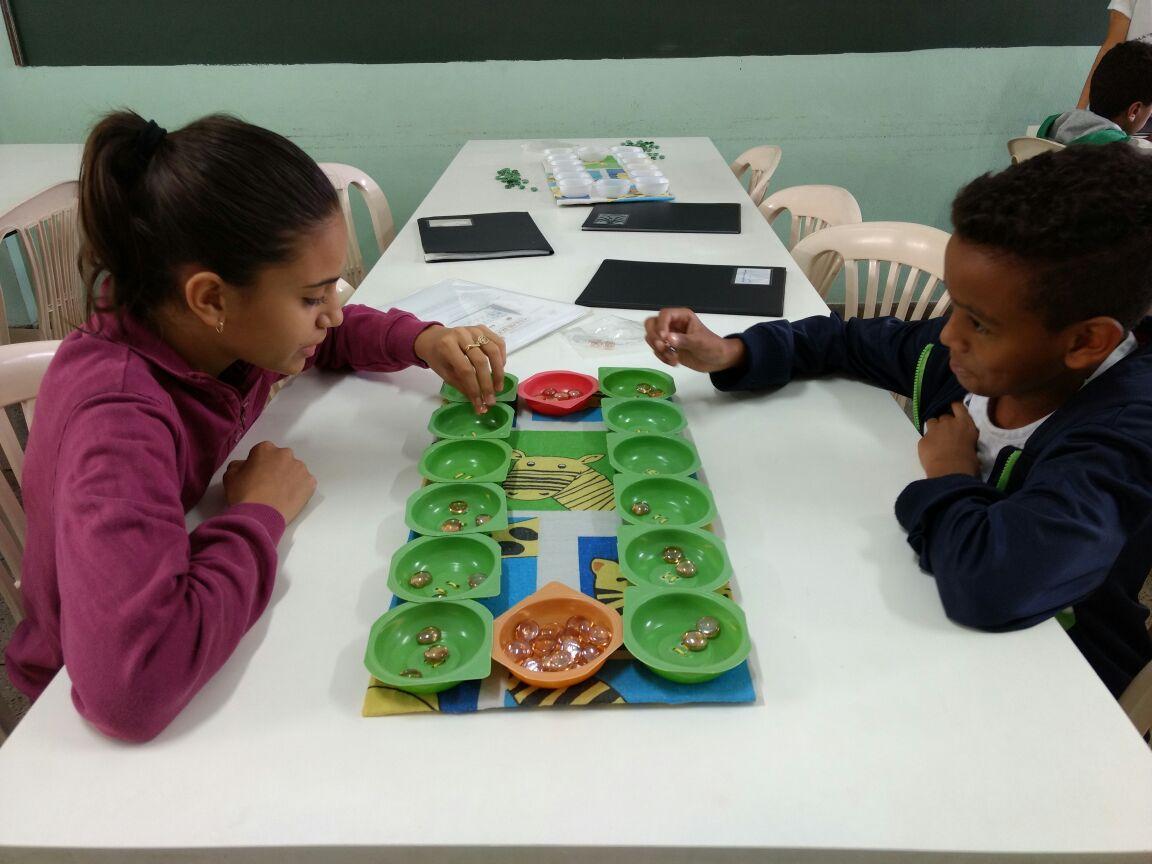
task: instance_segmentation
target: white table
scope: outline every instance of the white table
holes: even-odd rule
[[[71,709],[67,673],[61,673],[0,752],[0,860],[60,861],[59,846],[75,849],[70,861],[653,861],[843,861],[998,860],[1003,853],[1030,853],[1022,862],[1068,853],[1061,861],[1147,861],[1152,845],[1152,758],[1105,689],[1055,623],[998,636],[968,631],[946,621],[932,579],[920,572],[891,511],[898,490],[919,474],[913,430],[887,395],[847,381],[800,382],[771,395],[741,398],[714,392],[705,377],[677,370],[677,385],[714,494],[752,632],[756,705],[513,712],[361,719],[366,676],[361,661],[369,625],[389,604],[384,575],[390,555],[403,540],[402,501],[417,485],[416,459],[429,440],[423,426],[437,403],[433,376],[412,369],[394,376],[304,375],[277,398],[240,450],[265,437],[293,447],[320,479],[320,493],[283,541],[281,578],[271,607],[220,673],[164,734],[148,746],[119,746],[91,730]],[[448,274],[571,300],[604,255],[782,264],[787,256],[747,203],[740,237],[582,236],[576,229],[586,212],[559,211],[540,194],[503,190],[491,178],[499,167],[533,168],[511,142],[471,142],[450,166],[417,215],[443,215],[527,206],[556,249],[555,258],[425,266],[410,222],[356,297],[380,306]],[[683,200],[743,200],[721,157],[706,139],[664,140],[667,171]],[[594,369],[557,336],[514,354],[510,368],[521,376],[543,368]],[[823,305],[793,271],[786,306],[789,316],[819,311]],[[747,326],[748,319],[713,319],[722,331]],[[572,818],[572,800],[590,801],[590,815]],[[221,505],[217,486],[202,511]]]

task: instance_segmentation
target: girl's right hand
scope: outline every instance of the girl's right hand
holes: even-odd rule
[[[257,503],[268,505],[280,512],[288,524],[297,517],[314,493],[317,483],[303,462],[296,458],[291,449],[279,447],[268,441],[262,441],[252,448],[247,459],[230,461],[223,477],[224,490],[228,504]]]
[[[692,310],[685,308],[667,308],[645,321],[646,341],[660,360],[671,366],[683,365],[700,372],[717,372],[734,367],[744,362],[746,347],[741,339],[720,337],[704,325]]]

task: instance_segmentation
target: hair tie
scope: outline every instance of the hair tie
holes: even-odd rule
[[[149,161],[168,131],[160,126],[153,120],[149,120],[146,126],[138,133],[135,144],[137,155],[145,162]]]

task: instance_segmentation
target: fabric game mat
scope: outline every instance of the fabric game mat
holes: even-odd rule
[[[496,617],[550,581],[558,581],[621,611],[626,583],[618,564],[616,532],[622,522],[615,509],[612,481],[615,472],[607,459],[607,434],[599,407],[563,417],[550,417],[519,409],[509,444],[514,450],[512,468],[503,486],[508,494],[509,528],[490,534],[502,549],[501,595],[477,600]],[[440,693],[412,694],[386,685],[371,676],[361,714],[372,717],[423,712],[466,713],[484,709],[632,704],[741,703],[754,701],[755,693],[747,661],[712,680],[697,684],[675,683],[656,675],[621,647],[592,678],[568,688],[548,689],[525,685],[494,661],[489,678],[464,682]],[[719,592],[733,598],[731,582]],[[405,602],[393,597],[392,606]]]

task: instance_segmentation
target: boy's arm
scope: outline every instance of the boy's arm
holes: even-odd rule
[[[917,363],[926,345],[937,341],[946,319],[940,318],[917,322],[905,322],[894,317],[842,320],[837,314],[807,318],[795,322],[779,321],[757,324],[737,336],[746,345],[745,362],[738,367],[712,374],[712,383],[720,390],[755,390],[780,386],[797,377],[812,377],[836,373],[853,376],[873,385],[911,396]]]
[[[1142,502],[1147,509],[1152,481],[1152,448],[1112,429],[1098,426],[1069,438],[1033,466],[1022,488],[1009,495],[977,478],[955,474],[911,483],[899,496],[894,510],[923,569],[934,574],[947,617],[961,624],[988,630],[1009,630],[1030,626],[1083,599],[1103,582],[1127,538],[1123,526],[1131,520],[1133,502]]]

